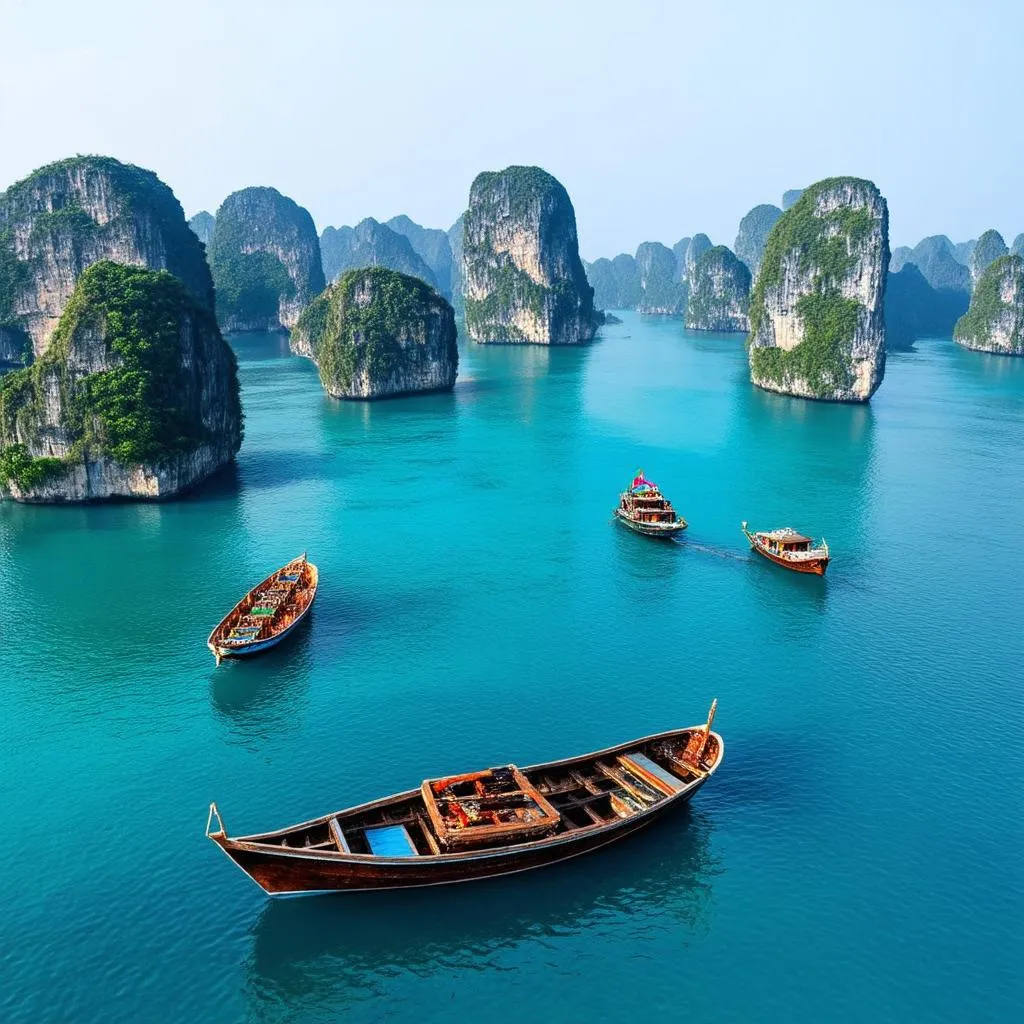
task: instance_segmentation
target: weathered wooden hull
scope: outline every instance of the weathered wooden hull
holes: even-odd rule
[[[751,548],[757,553],[768,560],[791,571],[806,574],[824,575],[829,562],[828,558],[821,558],[793,561],[782,558],[766,550],[759,545],[752,541]]]
[[[688,527],[686,521],[678,520],[673,523],[652,523],[638,522],[623,514],[620,509],[615,509],[614,513],[617,520],[633,531],[645,536],[659,538],[670,539]]]
[[[312,573],[312,584],[308,601],[294,620],[285,628],[271,636],[241,644],[228,645],[220,642],[219,635],[229,621],[235,609],[218,624],[211,633],[207,645],[218,661],[224,658],[242,659],[256,655],[276,646],[293,633],[310,612],[318,591],[318,570],[310,562],[309,567]],[[297,559],[273,573],[259,584],[253,590],[266,586],[277,574],[300,561]]]
[[[578,835],[571,833],[540,842],[516,847],[436,857],[382,858],[290,850],[277,853],[214,834],[210,838],[219,845],[226,855],[269,895],[275,897],[444,885],[504,876],[554,864],[594,851],[626,837],[687,803],[704,784],[706,777],[675,797],[612,826],[592,831],[584,830]]]
[[[217,656],[221,658],[236,658],[241,659],[261,653],[277,645],[287,638],[305,619],[312,609],[313,599],[301,613],[285,630],[274,636],[266,639],[241,646],[230,647],[213,644],[211,646]]]
[[[598,815],[590,825],[568,827],[566,818],[555,832],[537,838],[451,850],[440,850],[435,842],[433,854],[383,855],[349,851],[346,840],[337,841],[342,829],[338,819],[351,823],[365,816],[376,824],[403,819],[411,801],[422,800],[422,787],[383,798],[273,832],[234,837],[228,835],[215,805],[211,805],[206,834],[237,866],[271,897],[430,886],[485,879],[532,870],[583,855],[626,837],[687,803],[721,765],[725,745],[720,735],[710,730],[714,704],[707,725],[656,734],[581,756],[522,768],[522,774],[548,777],[551,772],[567,776],[623,754],[674,741],[688,742],[701,735],[710,758],[684,782],[670,774],[661,778],[680,787],[659,789],[664,797],[633,813],[603,820]],[[309,837],[317,832],[334,835],[334,842],[310,846]]]

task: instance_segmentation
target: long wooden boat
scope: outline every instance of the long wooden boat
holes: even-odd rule
[[[621,493],[619,505],[613,510],[617,520],[636,532],[649,537],[671,538],[686,528],[688,523],[676,513],[671,503],[660,491],[657,485],[645,479],[643,470],[639,470],[629,489]]]
[[[830,561],[830,554],[828,546],[824,539],[817,545],[812,539],[790,528],[783,528],[768,532],[750,532],[744,520],[741,527],[753,550],[767,559],[792,571],[811,574],[824,575]]]
[[[553,864],[597,849],[629,835],[690,800],[720,766],[724,750],[723,738],[711,730],[717,702],[713,702],[706,724],[657,734],[578,757],[520,769],[513,765],[423,782],[418,788],[271,832],[230,838],[216,805],[211,803],[205,834],[268,895],[280,896],[432,886],[501,876]]]
[[[273,573],[247,593],[212,631],[208,639],[208,646],[219,662],[224,657],[247,657],[268,649],[278,644],[296,628],[312,607],[318,587],[318,571],[304,553]]]

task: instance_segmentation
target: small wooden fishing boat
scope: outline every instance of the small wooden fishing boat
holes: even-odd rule
[[[273,832],[229,838],[216,804],[211,804],[205,834],[268,895],[278,896],[430,886],[495,877],[549,865],[595,850],[629,835],[691,799],[719,767],[725,748],[721,737],[711,729],[717,702],[713,702],[706,724],[649,736],[580,757],[520,769],[512,765],[424,782],[417,788]]]
[[[657,485],[644,477],[643,470],[638,470],[629,489],[621,494],[619,506],[614,510],[615,517],[629,528],[646,536],[670,538],[688,527],[686,521],[676,514],[671,503],[660,491]]]
[[[824,575],[830,560],[830,552],[824,537],[818,545],[809,537],[805,536],[790,528],[783,528],[768,532],[748,532],[746,520],[742,524],[742,529],[753,550],[771,561],[793,571],[812,574]]]
[[[221,658],[250,656],[275,646],[294,630],[310,610],[318,588],[318,569],[303,554],[273,573],[246,594],[215,628],[208,637],[208,646],[220,663]]]

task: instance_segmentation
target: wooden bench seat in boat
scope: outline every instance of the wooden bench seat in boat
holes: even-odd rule
[[[342,829],[336,817],[329,818],[329,829],[332,837],[340,853],[351,853],[351,850],[345,837]]]
[[[618,756],[618,762],[636,775],[643,779],[668,796],[673,795],[685,787],[685,783],[660,766],[640,752],[631,752],[627,754]]]

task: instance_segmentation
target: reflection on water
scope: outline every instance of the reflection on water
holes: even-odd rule
[[[250,659],[226,659],[216,666],[211,654],[211,703],[219,718],[228,724],[232,733],[249,749],[257,750],[266,737],[296,731],[305,707],[312,657],[311,623],[317,611],[315,607],[294,632],[277,646]]]
[[[367,893],[269,902],[254,927],[252,951],[246,965],[246,992],[251,1017],[259,1019],[268,1006],[337,1005],[339,1014],[346,1003],[379,994],[395,979],[407,973],[422,978],[451,971],[492,968],[508,953],[524,943],[571,948],[578,939],[588,944],[610,941],[627,918],[653,927],[681,926],[689,933],[706,929],[715,876],[720,870],[712,851],[713,826],[710,817],[688,808],[607,849],[561,865],[486,882],[386,893]]]

